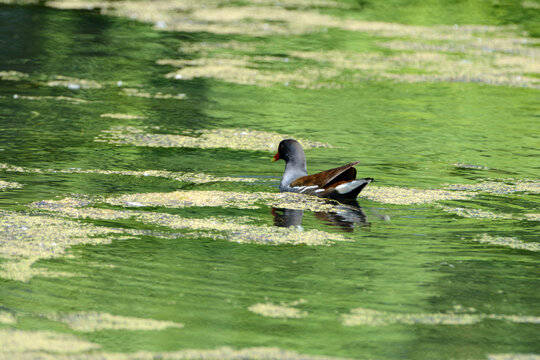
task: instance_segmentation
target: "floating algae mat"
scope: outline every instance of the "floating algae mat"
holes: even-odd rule
[[[451,191],[431,189],[415,189],[396,187],[381,187],[373,186],[365,189],[361,194],[361,196],[370,200],[383,203],[398,204],[418,204],[431,203],[444,200],[452,200],[467,199],[474,195],[470,193],[462,191]]]
[[[249,182],[264,181],[264,179],[244,177],[218,177],[203,173],[181,172],[174,172],[162,170],[111,170],[89,169],[74,168],[62,169],[44,169],[23,167],[0,163],[0,169],[7,172],[22,173],[53,174],[86,174],[115,175],[141,177],[153,177],[164,178],[182,182],[199,183],[197,184],[212,182]],[[16,183],[0,182],[0,188],[8,189],[9,188],[19,188],[22,186]]]
[[[46,331],[28,331],[0,329],[0,343],[2,350],[0,357],[5,359],[12,358],[30,358],[37,355],[32,352],[39,352],[43,351],[45,355],[49,352],[63,353],[67,354],[76,353],[98,348],[100,346],[68,334],[64,334]]]
[[[131,127],[114,127],[109,130],[103,131],[103,134],[96,138],[96,141],[105,142],[111,144],[156,147],[189,147],[206,149],[211,148],[224,148],[248,150],[275,151],[280,141],[291,136],[281,134],[247,129],[226,129],[204,130],[196,131],[192,130],[183,131],[191,136],[151,133],[145,132],[143,129]],[[330,147],[330,145],[314,141],[297,139],[305,148],[320,147]]]
[[[261,205],[299,210],[322,211],[337,211],[338,208],[336,203],[332,203],[319,198],[306,196],[294,193],[249,193],[214,191],[179,191],[167,193],[156,193],[134,194],[125,195],[115,198],[104,199],[104,202],[113,205],[118,205],[126,207],[159,206],[174,208],[191,207],[205,207],[209,206],[216,207],[228,207],[248,209],[253,209],[261,207]]]
[[[471,184],[449,185],[448,184],[447,189],[456,190],[461,190],[483,192],[494,194],[509,194],[517,192],[523,192],[539,194],[540,192],[540,180],[522,179],[520,180],[487,181],[477,184]]]
[[[442,205],[439,208],[446,212],[453,213],[463,217],[482,219],[512,219],[514,215],[501,213],[496,213],[480,209],[475,209],[460,207],[455,207],[455,208]]]
[[[515,249],[531,251],[536,252],[540,251],[540,242],[525,242],[514,237],[505,237],[491,236],[487,234],[483,234],[483,235],[475,238],[472,240],[484,244],[496,245],[508,247]]]
[[[243,85],[254,85],[266,87],[279,85],[313,89],[343,87],[346,82],[354,84],[373,77],[401,82],[481,82],[486,84],[531,87],[540,88],[537,78],[526,74],[538,74],[540,70],[533,60],[539,54],[513,55],[506,55],[504,47],[498,57],[486,56],[480,51],[473,49],[465,55],[475,60],[469,60],[459,55],[452,54],[452,47],[442,49],[444,53],[434,51],[426,44],[422,52],[403,52],[396,55],[386,55],[379,52],[360,53],[339,51],[311,52],[290,51],[287,57],[267,57],[238,55],[217,53],[214,58],[203,58],[195,60],[179,59],[159,59],[157,65],[170,65],[182,68],[174,72],[167,73],[165,77],[180,80],[188,80],[199,77],[204,78],[211,78]],[[312,69],[304,67],[294,70],[276,72],[266,69],[268,63],[284,63],[298,66],[306,61],[315,61],[320,63],[322,69]],[[397,73],[392,70],[398,67],[404,67],[415,69],[415,73]],[[380,46],[396,49],[395,43],[382,42]],[[414,49],[415,43],[397,49],[405,51]],[[441,72],[441,64],[447,64],[446,69],[451,68],[452,72],[447,71]],[[217,50],[235,47],[216,44]],[[349,71],[356,71],[355,77],[350,77]],[[456,43],[455,48],[464,48]]]
[[[397,323],[409,325],[421,324],[422,325],[467,325],[486,320],[499,320],[511,322],[536,324],[540,323],[540,317],[504,315],[487,314],[465,313],[431,314],[404,314],[390,313],[361,308],[352,309],[350,314],[344,315],[342,321],[345,326],[356,326],[360,325],[375,326],[380,326],[393,324]]]
[[[77,276],[72,274],[50,272],[45,268],[32,266],[39,260],[64,256],[68,247],[80,244],[95,245],[111,243],[113,234],[127,236],[153,235],[159,237],[170,238],[181,237],[181,234],[153,231],[156,226],[172,230],[181,230],[195,236],[226,240],[240,243],[328,245],[336,241],[348,241],[344,236],[314,229],[305,231],[300,228],[283,228],[264,225],[253,225],[251,219],[243,217],[223,218],[214,217],[198,218],[188,218],[177,215],[155,212],[127,210],[119,210],[91,207],[93,203],[105,203],[130,207],[150,206],[173,207],[186,207],[217,206],[249,209],[259,207],[255,205],[258,201],[267,206],[283,206],[283,194],[256,194],[251,195],[222,192],[208,192],[183,192],[170,193],[163,196],[159,194],[139,194],[110,199],[68,198],[56,201],[39,201],[30,206],[35,209],[48,212],[30,213],[2,212],[2,218],[0,222],[2,238],[19,240],[0,242],[0,247],[5,261],[0,264],[0,276],[14,280],[27,281],[35,275],[46,276]],[[141,230],[100,226],[69,219],[121,221],[134,220],[149,227],[146,232]],[[292,204],[297,209],[319,211],[334,210],[333,206],[322,201],[309,203],[303,199],[304,205],[301,200]],[[291,204],[290,198],[297,199],[302,196],[295,194],[288,194],[285,204]],[[135,203],[129,198],[136,198],[139,202]]]
[[[147,118],[145,116],[129,114],[117,113],[103,113],[105,114],[101,114],[100,117],[116,119],[143,119]]]
[[[5,332],[5,342],[9,343],[9,347],[4,347],[5,352],[0,355],[0,359],[49,359],[82,360],[125,360],[132,359],[143,360],[166,359],[201,359],[205,360],[220,359],[226,360],[245,359],[264,360],[268,359],[283,360],[346,360],[347,358],[308,355],[273,347],[257,347],[241,348],[221,347],[213,349],[188,349],[177,351],[164,352],[141,351],[127,354],[123,353],[100,351],[97,344],[87,343],[70,336],[45,332],[21,332]],[[25,346],[25,339],[35,336],[36,344]],[[54,348],[54,354],[50,354]],[[72,345],[72,349],[67,348]],[[93,350],[88,352],[89,348]],[[49,344],[45,344],[49,340]]]
[[[57,75],[53,79],[46,82],[45,85],[55,87],[55,86],[66,87],[74,90],[81,89],[99,89],[103,86],[101,84],[93,80],[81,79],[59,75]]]
[[[43,268],[31,268],[32,264],[41,259],[47,259],[62,256],[68,247],[79,244],[101,244],[110,243],[111,239],[104,235],[121,232],[113,229],[93,226],[89,224],[84,224],[45,215],[35,214],[28,215],[22,213],[1,211],[0,232],[1,236],[0,247],[4,261],[0,265],[0,276],[4,278],[25,281],[36,275],[45,275],[55,276],[59,274],[49,272]]]
[[[180,100],[185,99],[186,95],[182,93],[178,94],[164,94],[160,92],[153,94],[134,88],[123,88],[122,90],[124,95],[144,98],[163,99],[173,99]]]
[[[247,309],[252,312],[266,317],[279,318],[303,318],[309,315],[307,312],[300,310],[293,306],[298,304],[303,302],[302,301],[298,301],[291,304],[283,304],[263,303],[259,303],[252,305]]]
[[[538,117],[540,12],[535,1],[492,2],[301,0],[38,1],[0,0],[0,261],[0,359],[92,360],[145,359],[344,359],[539,360],[538,271],[539,242]],[[298,138],[304,146],[309,174],[359,160],[357,176],[374,178],[354,203],[342,204],[313,197],[278,192],[284,163],[269,161],[282,138]]]
[[[540,192],[540,182],[536,180],[526,179],[520,180],[502,179],[499,181],[487,181],[474,184],[460,184],[448,185],[441,189],[420,189],[397,187],[369,186],[361,192],[360,197],[383,203],[396,204],[418,204],[431,203],[449,200],[467,200],[485,193],[494,195],[518,193],[531,193],[535,194]],[[476,213],[477,217],[492,217],[507,218],[511,216],[507,215],[496,215],[479,209]],[[474,217],[474,211],[464,209],[456,210],[459,214]],[[451,208],[446,207],[440,207],[447,211]]]
[[[10,313],[5,311],[1,311],[0,314],[0,323],[7,324],[15,324],[17,321],[16,317],[12,314]]]
[[[17,189],[22,188],[22,185],[16,182],[9,182],[0,180],[0,190]]]
[[[114,315],[106,313],[86,312],[78,312],[80,313],[58,314],[49,314],[44,316],[48,319],[65,323],[73,330],[81,332],[91,332],[105,330],[162,330],[171,327],[182,328],[184,324],[167,321],[159,321],[151,319],[144,319]]]

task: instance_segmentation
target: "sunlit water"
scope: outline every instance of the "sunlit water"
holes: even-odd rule
[[[51,7],[2,5],[0,13],[0,359],[122,359],[126,358],[279,359],[346,358],[370,359],[539,359],[539,270],[539,97],[538,3],[531,1],[502,6],[473,2],[454,6],[316,2],[297,1],[276,6],[272,1],[233,5],[159,2],[150,7],[123,2],[98,10],[88,10],[90,2],[50,2]],[[358,176],[375,178],[358,199],[361,208],[277,192],[284,163],[270,163],[280,138],[300,138],[306,149],[310,174],[359,159]]]

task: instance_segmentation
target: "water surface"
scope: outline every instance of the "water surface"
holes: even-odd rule
[[[0,359],[68,358],[73,359],[159,358],[278,359],[346,358],[371,359],[537,359],[540,355],[538,294],[539,144],[538,2],[508,4],[458,3],[451,6],[432,2],[418,4],[289,0],[278,4],[264,0],[252,3],[128,2],[47,2],[48,6],[3,4],[0,8],[0,316]],[[311,173],[360,159],[359,176],[376,178],[358,198],[361,209],[277,192],[283,164],[269,162],[280,140],[286,136],[303,140]]]

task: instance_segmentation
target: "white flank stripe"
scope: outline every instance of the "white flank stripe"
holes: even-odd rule
[[[314,186],[305,186],[293,187],[293,189],[294,189],[300,193],[302,193],[310,189],[317,188],[319,187],[316,185],[312,185]]]

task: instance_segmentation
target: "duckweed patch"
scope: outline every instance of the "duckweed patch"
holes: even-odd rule
[[[540,221],[540,214],[525,214],[525,218],[528,220],[533,221]]]
[[[393,313],[362,308],[351,309],[351,313],[342,315],[342,324],[345,326],[384,326],[394,324],[399,324],[414,325],[418,324],[427,325],[468,325],[477,323],[486,320],[500,320],[517,323],[526,323],[535,324],[540,322],[540,318],[532,316],[501,315],[489,314],[463,313],[411,314]]]
[[[321,211],[338,211],[336,204],[328,202],[320,198],[293,193],[265,193],[263,192],[251,193],[220,191],[205,191],[189,190],[187,191],[179,191],[164,193],[150,193],[128,194],[103,200],[107,204],[129,207],[156,206],[172,208],[195,207],[228,207],[244,209],[254,209],[262,207],[260,205],[298,210]]]
[[[169,99],[182,100],[186,98],[186,94],[181,93],[177,94],[166,94],[159,92],[152,94],[148,92],[135,88],[122,88],[122,94],[128,96],[138,97],[152,99]]]
[[[400,82],[479,82],[492,85],[501,85],[540,88],[540,82],[537,77],[525,75],[540,73],[540,67],[534,64],[534,56],[516,59],[508,55],[501,55],[496,58],[476,55],[473,60],[468,60],[466,56],[429,51],[402,52],[395,54],[344,52],[340,50],[333,51],[305,52],[292,51],[290,55],[297,58],[319,62],[321,67],[330,64],[335,69],[354,71],[354,75],[350,79],[354,82],[360,82],[366,79],[378,78],[394,80]],[[396,72],[396,69],[414,69],[414,72]],[[501,63],[508,64],[501,67]]]
[[[243,217],[226,218],[208,217],[203,219],[191,218],[186,218],[176,215],[161,213],[125,210],[117,210],[70,206],[71,200],[56,202],[41,202],[35,205],[38,209],[51,211],[71,218],[86,219],[113,220],[131,219],[147,224],[181,230],[196,236],[242,243],[271,244],[269,245],[289,244],[296,245],[300,244],[313,245],[329,245],[336,241],[350,241],[339,234],[335,234],[317,230],[304,231],[297,228],[283,228],[264,225],[258,226],[249,224],[250,219]],[[127,235],[131,233],[126,231]]]
[[[249,307],[248,310],[253,313],[267,317],[288,319],[297,318],[295,319],[307,317],[308,313],[305,311],[300,310],[289,305],[283,304],[279,305],[271,303],[258,303]]]
[[[368,186],[360,193],[359,197],[382,203],[403,205],[418,204],[424,204],[450,200],[466,200],[474,197],[481,193],[489,193],[497,195],[505,195],[519,192],[528,193],[540,193],[540,182],[533,180],[525,179],[523,180],[489,181],[473,184],[458,184],[448,185],[441,189],[418,189],[398,187]],[[508,219],[513,217],[508,214],[497,214],[483,210],[468,209],[459,207],[454,208],[447,206],[438,206],[445,211],[457,213],[458,215],[466,217]]]
[[[451,164],[455,167],[465,169],[484,170],[491,170],[490,168],[485,166],[479,165],[470,164],[458,163],[453,163],[455,164]]]
[[[44,268],[33,269],[32,264],[41,259],[48,259],[63,256],[69,246],[81,244],[108,244],[112,240],[107,235],[122,232],[116,229],[95,226],[88,224],[58,218],[45,214],[11,212],[1,210],[0,215],[0,255],[4,260],[0,265],[0,277],[7,279],[22,281],[27,281],[35,275],[50,276],[67,275],[56,273],[50,273]]]
[[[361,308],[351,309],[350,314],[346,314],[342,316],[342,324],[346,326],[357,326],[361,325],[370,326],[383,326],[397,323],[411,325],[417,324],[430,325],[464,325],[473,324],[481,321],[483,317],[476,314],[405,314],[391,313],[369,309]]]
[[[0,71],[0,80],[17,81],[19,81],[28,78],[29,76],[28,74],[17,71],[12,70],[9,70],[5,71]]]
[[[197,31],[207,31],[217,33],[250,33],[256,36],[268,36],[274,34],[298,34],[332,27],[355,32],[364,32],[374,36],[390,38],[385,41],[378,41],[377,45],[383,49],[391,49],[394,53],[380,52],[360,52],[337,50],[299,51],[292,49],[282,57],[249,56],[244,53],[256,46],[264,48],[263,42],[240,46],[237,42],[184,46],[181,51],[201,56],[194,60],[176,59],[161,60],[157,63],[183,67],[179,71],[168,73],[166,77],[184,80],[200,77],[212,78],[233,83],[266,87],[280,85],[314,89],[323,88],[337,88],[370,80],[391,80],[401,82],[478,82],[494,85],[540,88],[540,67],[536,60],[540,53],[536,47],[538,40],[520,35],[515,27],[509,26],[415,26],[391,23],[361,21],[349,19],[345,20],[316,12],[273,7],[270,12],[256,6],[214,8],[210,6],[193,10],[194,23],[187,24],[186,20],[179,26],[198,27]],[[270,70],[264,65],[269,62],[286,62],[284,70]],[[300,66],[299,60],[317,63],[317,68]],[[167,28],[167,21],[162,21],[163,26]],[[204,26],[200,21],[209,21]]]
[[[85,89],[98,89],[103,88],[101,84],[94,80],[80,79],[79,78],[57,75],[51,80],[47,81],[44,85],[54,87],[66,87],[72,90]]]
[[[177,181],[195,183],[199,184],[213,182],[247,182],[249,183],[261,181],[265,181],[265,179],[244,177],[220,177],[202,173],[178,172],[174,172],[162,170],[111,170],[89,169],[74,168],[64,169],[44,169],[23,167],[0,163],[0,169],[7,172],[24,173],[29,173],[52,174],[58,173],[67,174],[91,174],[114,175],[142,177],[156,177],[165,178]]]
[[[52,272],[43,267],[36,268],[32,266],[39,260],[64,256],[70,246],[82,244],[93,245],[111,243],[113,234],[124,235],[116,239],[128,239],[133,236],[142,235],[170,238],[179,238],[183,234],[166,233],[150,230],[137,230],[103,227],[57,217],[46,214],[26,214],[3,211],[0,226],[0,253],[4,261],[0,265],[0,276],[6,279],[28,282],[34,276],[58,277],[63,276],[80,276],[76,273]],[[346,241],[350,240],[340,235],[317,230],[302,231],[296,228],[282,228],[264,225],[259,226],[249,224],[249,220],[243,217],[235,218],[215,218],[211,217],[203,219],[185,218],[175,215],[159,213],[79,207],[71,201],[46,203],[41,202],[33,207],[74,219],[112,220],[118,221],[131,219],[150,226],[158,226],[181,231],[188,235],[242,243],[250,243],[276,245],[283,244],[297,245],[304,244],[313,246],[330,244],[336,241]]]
[[[531,251],[536,252],[540,251],[540,243],[536,242],[524,242],[514,237],[509,237],[491,236],[487,234],[483,234],[482,236],[472,239],[477,242],[485,244],[501,246],[508,247],[515,249]]]
[[[16,100],[20,100],[43,101],[65,101],[74,104],[82,104],[89,103],[90,101],[78,98],[76,98],[65,96],[32,96],[24,95],[14,94],[13,93],[12,98]],[[5,98],[7,97],[3,97],[1,98]]]
[[[22,185],[16,182],[9,182],[1,180],[0,181],[0,191],[5,190],[14,189],[18,189],[22,188]]]
[[[468,218],[485,219],[512,219],[515,217],[511,214],[499,213],[493,213],[493,212],[480,209],[476,209],[460,207],[454,207],[439,205],[439,208],[446,212],[455,214],[459,216]]]
[[[341,86],[335,81],[340,74],[339,70],[327,67],[314,68],[304,67],[300,69],[287,72],[263,69],[260,63],[261,58],[257,57],[241,59],[219,57],[221,58],[209,58],[194,60],[159,60],[157,64],[166,65],[182,66],[181,69],[173,72],[167,73],[165,78],[173,78],[179,80],[190,80],[196,78],[212,78],[228,82],[244,85],[254,85],[262,87],[281,86],[293,86],[299,88],[313,89],[330,88],[340,88]],[[289,58],[271,58],[265,57],[266,61],[282,62]]]
[[[312,246],[323,245],[329,245],[337,241],[351,241],[340,234],[335,234],[317,230],[309,230],[305,231],[293,227],[283,228],[265,225],[258,226],[242,223],[246,220],[241,218],[240,223],[234,219],[221,219],[217,218],[195,219],[188,219],[173,215],[163,214],[141,213],[137,218],[142,221],[151,223],[176,229],[181,229],[207,231],[204,235],[214,239],[218,239],[230,241],[238,243],[249,243],[275,245],[282,245],[284,244],[295,245],[303,244]]]
[[[0,329],[0,347],[2,351],[0,358],[7,359],[16,359],[20,356],[24,359],[25,353],[40,352],[64,353],[68,354],[91,350],[99,348],[99,345],[78,338],[72,335],[58,333],[47,331],[26,331],[20,330]],[[30,356],[26,356],[27,359],[33,358]]]
[[[3,6],[0,43],[6,44],[1,79],[4,117],[0,155],[13,165],[0,166],[0,178],[24,187],[0,192],[4,213],[0,213],[0,329],[25,330],[25,343],[34,341],[37,330],[49,330],[91,343],[92,349],[20,346],[18,351],[0,351],[0,359],[293,359],[323,359],[325,355],[378,358],[430,358],[437,352],[448,358],[487,357],[489,353],[519,359],[534,358],[538,297],[534,250],[519,248],[536,241],[537,190],[518,191],[447,188],[441,183],[483,185],[485,181],[514,186],[518,180],[500,177],[534,177],[536,152],[534,129],[539,84],[538,39],[529,37],[522,29],[538,30],[535,11],[523,11],[520,2],[497,1],[429,2],[354,0],[277,0],[39,1],[39,6],[18,6]],[[243,151],[230,147],[248,136],[263,138],[252,130],[297,135],[343,147],[331,150],[306,150],[311,167],[359,153],[377,181],[364,190],[385,185],[378,196],[391,205],[359,199],[364,211],[297,194],[275,194],[279,178],[264,152],[276,150],[249,144]],[[343,326],[343,315],[360,306],[379,310],[380,326]],[[112,144],[104,131],[116,125],[138,126],[141,144]],[[184,128],[239,130],[238,134],[224,133],[221,148],[200,148],[198,142],[210,143],[202,132]],[[53,219],[47,230],[26,221],[13,225],[15,215]],[[177,138],[157,138],[158,134],[198,138],[194,148],[175,148]],[[392,19],[401,23],[457,23],[449,26],[419,26],[357,20],[362,19]],[[37,242],[23,254],[27,232],[35,227]],[[149,21],[157,30],[188,29],[194,33],[160,33],[135,20]],[[61,95],[91,101],[86,104],[41,95]],[[201,166],[222,177],[186,172]],[[477,21],[516,26],[462,26]],[[89,9],[94,11],[58,11],[48,6]],[[64,221],[74,239],[62,242]],[[149,147],[144,143],[162,141],[170,148]],[[309,305],[280,302],[305,297]],[[127,17],[123,19],[102,16],[99,12]],[[486,243],[475,241],[486,233],[490,237]]]
[[[244,150],[276,151],[278,143],[289,136],[281,134],[269,132],[247,129],[224,129],[202,130],[186,130],[185,133],[191,136],[149,133],[142,128],[138,128],[127,126],[117,126],[105,131],[94,140],[119,145],[129,145],[151,147],[180,147],[203,148],[226,148]],[[296,139],[301,143],[304,148],[331,147],[327,144],[303,139]]]
[[[110,118],[117,119],[127,119],[129,120],[134,119],[146,119],[146,117],[145,116],[129,114],[115,113],[103,113],[105,114],[101,114],[100,117]]]
[[[33,360],[37,359],[44,360],[152,360],[159,359],[182,360],[194,359],[203,360],[237,360],[241,359],[258,360],[346,360],[346,358],[331,357],[314,355],[309,355],[296,352],[275,347],[255,347],[236,349],[229,347],[221,347],[213,349],[189,349],[166,352],[160,352],[140,351],[132,353],[105,352],[97,351],[86,353],[71,353],[56,351],[54,355],[45,351],[39,351],[33,350],[7,353],[8,357],[4,357],[0,353],[0,359],[13,360]]]
[[[17,323],[17,319],[12,313],[5,311],[0,311],[0,323],[7,324],[13,324]]]
[[[291,68],[287,71],[267,70],[242,54],[231,54],[227,59],[216,56],[207,57],[167,76],[181,79],[189,79],[195,77],[210,77],[233,83],[262,86],[272,86],[280,84],[309,88],[323,88],[342,87],[344,82],[350,84],[376,79],[392,80],[402,82],[480,82],[485,84],[540,88],[538,57],[540,53],[537,40],[519,32],[517,26],[454,25],[424,26],[360,20],[323,13],[319,9],[341,8],[346,10],[350,6],[340,2],[319,1],[308,6],[305,2],[297,1],[278,3],[260,0],[247,5],[215,0],[200,2],[162,0],[149,3],[129,1],[47,1],[48,6],[65,9],[99,9],[102,14],[125,17],[153,24],[159,30],[190,32],[203,32],[225,35],[249,35],[255,37],[268,37],[278,35],[297,35],[326,32],[331,28],[344,31],[365,33],[372,37],[385,38],[376,42],[377,46],[386,51],[359,53],[339,50],[302,52],[292,49],[288,52],[289,58],[308,59],[319,64],[318,69],[297,71]],[[125,95],[153,98],[173,98],[182,99],[184,95],[152,94],[134,89],[123,89]],[[237,51],[242,49],[240,45],[220,46],[219,51],[228,50]],[[65,79],[59,79],[59,84],[65,84]],[[340,81],[330,81],[338,76]],[[327,67],[328,63],[332,64],[332,70]]]
[[[370,200],[382,203],[403,205],[420,204],[424,204],[447,200],[465,200],[471,198],[475,194],[464,191],[455,191],[432,189],[417,189],[398,187],[392,187],[372,186],[370,185],[361,192],[359,196]]]
[[[106,313],[90,312],[77,312],[66,314],[52,314],[44,315],[50,320],[62,322],[69,326],[73,330],[81,332],[91,332],[105,330],[162,330],[168,328],[182,328],[184,324],[168,321],[162,321],[151,319],[147,319],[114,315]]]
[[[511,353],[508,353],[504,354],[489,354],[487,357],[488,360],[540,360],[540,354],[527,354]]]
[[[462,184],[448,185],[445,189],[464,191],[470,191],[488,193],[496,195],[505,195],[519,192],[535,194],[540,193],[540,181],[529,179],[514,180],[512,179],[505,179],[507,180],[495,181],[487,181],[476,184]]]

